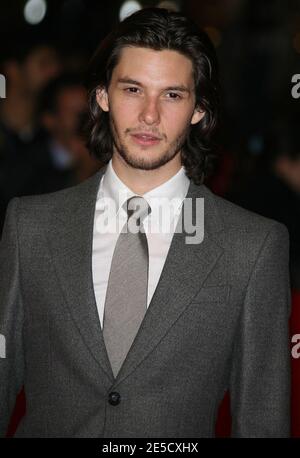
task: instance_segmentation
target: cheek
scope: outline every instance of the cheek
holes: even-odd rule
[[[132,127],[136,125],[139,111],[138,103],[135,101],[130,100],[130,101],[117,100],[115,101],[111,101],[110,106],[110,113],[114,120],[115,124],[119,127],[126,127],[124,128]]]
[[[191,110],[186,109],[181,107],[163,107],[161,118],[162,124],[165,130],[169,137],[176,137],[188,128],[191,120],[192,114]]]

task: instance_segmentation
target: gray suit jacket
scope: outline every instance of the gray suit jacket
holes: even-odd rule
[[[288,232],[282,224],[247,211],[215,195],[205,186],[190,185],[187,197],[204,197],[205,215],[205,230],[203,243],[185,244],[185,234],[175,233],[158,285],[136,338],[116,379],[113,375],[105,348],[94,295],[91,264],[94,209],[102,170],[79,185],[50,194],[13,198],[8,206],[0,250],[0,333],[6,337],[6,358],[0,358],[0,435],[4,436],[18,391],[25,385],[27,411],[18,428],[16,437],[72,437],[147,438],[212,437],[219,404],[228,388],[231,396],[232,435],[236,437],[287,437],[290,430],[290,367],[288,321],[290,310],[290,296],[288,266]]]

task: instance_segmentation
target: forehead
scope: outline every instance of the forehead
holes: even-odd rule
[[[158,51],[151,49],[139,47],[128,47],[123,48],[120,53],[119,61],[113,71],[112,80],[116,80],[123,77],[129,77],[147,84],[158,82],[162,85],[171,85],[184,84],[189,85],[193,84],[193,66],[191,60],[179,52],[172,50],[164,50]]]

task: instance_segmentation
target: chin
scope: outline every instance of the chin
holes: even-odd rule
[[[141,168],[144,166],[147,168],[152,168],[157,163],[164,162],[164,155],[161,153],[157,153],[149,151],[146,151],[134,153],[130,153],[122,151],[123,152],[119,152],[120,155],[126,163],[137,168]]]

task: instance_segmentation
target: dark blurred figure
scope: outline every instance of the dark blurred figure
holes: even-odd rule
[[[254,211],[264,216],[272,218],[285,224],[289,230],[290,236],[290,262],[291,284],[294,289],[300,290],[300,134],[299,129],[296,124],[292,123],[286,126],[278,126],[272,133],[268,139],[266,153],[262,160],[257,167],[257,171],[244,185],[241,189],[233,189],[225,195],[227,198],[250,210]]]
[[[61,69],[60,61],[57,52],[48,44],[40,44],[33,47],[21,49],[17,55],[9,56],[3,61],[1,71],[7,79],[7,91],[6,98],[1,103],[0,111],[1,117],[1,122],[25,141],[32,138],[37,128],[36,111],[36,107],[41,90],[46,86],[49,81],[60,73]]]
[[[83,181],[97,171],[100,166],[100,162],[93,158],[89,153],[85,146],[84,141],[81,137],[81,132],[87,107],[87,95],[86,90],[82,84],[80,77],[73,75],[63,75],[58,78],[50,82],[43,92],[41,97],[39,110],[40,122],[46,130],[47,134],[46,150],[43,154],[48,157],[51,163],[48,172],[43,175],[43,192],[51,192]]]
[[[34,183],[37,171],[44,168],[45,159],[41,154],[45,140],[44,133],[40,128],[36,114],[38,100],[40,93],[48,82],[59,74],[61,70],[60,60],[54,48],[49,44],[40,44],[32,47],[28,46],[22,47],[21,43],[14,55],[6,56],[1,63],[1,73],[6,77],[6,99],[1,99],[0,108],[0,233],[2,228],[3,219],[8,201],[13,197],[39,192]]]
[[[39,96],[36,106],[38,133],[34,140],[25,145],[24,142],[17,142],[15,137],[13,148],[9,149],[7,143],[5,147],[5,168],[0,158],[0,189],[4,198],[2,203],[1,226],[2,231],[4,213],[9,199],[14,196],[46,193],[56,191],[77,184],[92,175],[101,166],[100,162],[90,156],[80,135],[81,126],[87,106],[87,97],[86,90],[77,76],[63,74],[53,79],[44,87]],[[6,135],[6,143],[10,136]]]

